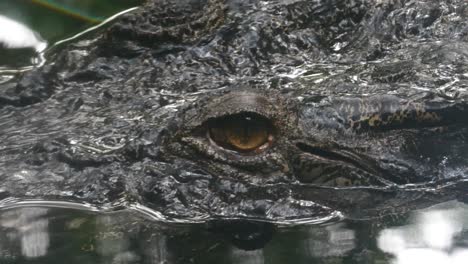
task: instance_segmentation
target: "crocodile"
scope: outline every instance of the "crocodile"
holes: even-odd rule
[[[468,136],[468,6],[465,1],[359,0],[149,0],[140,7],[122,15],[104,27],[47,51],[45,65],[14,76],[0,84],[0,199],[3,206],[10,202],[36,199],[87,203],[100,207],[138,207],[157,212],[168,219],[203,221],[207,219],[252,219],[277,222],[298,222],[324,219],[341,214],[351,218],[365,218],[406,211],[453,199],[466,200]]]

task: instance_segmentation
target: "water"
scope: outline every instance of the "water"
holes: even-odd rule
[[[136,6],[141,3],[141,0],[88,1],[44,0],[23,0],[19,1],[0,1],[0,72],[13,72],[24,69],[30,69],[30,66],[41,64],[44,58],[40,54],[55,43],[64,39],[72,36],[90,27],[97,25],[105,20],[110,16],[120,11]]]
[[[155,263],[219,263],[220,259],[225,263],[374,263],[386,264],[437,263],[452,264],[465,263],[468,256],[468,206],[460,202],[450,201],[421,210],[417,210],[405,215],[388,217],[384,219],[334,221],[319,225],[276,226],[272,228],[262,228],[261,232],[269,239],[258,239],[247,242],[255,246],[246,250],[234,240],[243,231],[233,228],[237,223],[174,224],[154,221],[134,210],[125,210],[103,213],[87,210],[40,206],[30,207],[25,205],[0,211],[0,263],[7,263]]]
[[[247,49],[237,49],[238,57],[227,63],[236,74],[219,77],[210,65],[217,65],[216,50],[205,51],[210,45],[190,49],[190,56],[168,57],[167,62],[159,60],[158,53],[182,52],[183,47],[159,48],[145,60],[122,64],[123,69],[108,69],[116,61],[100,61],[87,72],[79,72],[64,81],[67,85],[55,91],[51,99],[43,103],[13,104],[2,109],[0,113],[2,151],[0,172],[14,188],[25,182],[28,194],[36,192],[40,194],[50,191],[49,187],[32,185],[41,181],[54,183],[65,177],[67,171],[76,170],[76,164],[52,161],[45,174],[37,167],[17,165],[22,153],[38,147],[37,163],[47,162],[56,148],[69,148],[79,162],[92,164],[78,178],[117,172],[117,176],[106,182],[142,173],[143,168],[154,166],[155,162],[149,159],[116,169],[99,158],[120,150],[129,142],[139,142],[144,149],[148,144],[140,132],[154,129],[138,125],[156,123],[151,116],[167,116],[204,94],[225,89],[229,83],[241,81],[293,90],[311,86],[315,89],[300,96],[299,101],[314,104],[312,93],[336,96],[340,95],[397,94],[416,97],[422,92],[436,90],[442,97],[455,100],[466,93],[467,73],[463,41],[453,44],[443,42],[463,34],[463,18],[467,9],[441,5],[440,11],[448,14],[431,26],[416,28],[409,22],[404,30],[408,37],[400,44],[397,35],[387,36],[398,44],[387,46],[377,33],[367,40],[366,32],[356,31],[357,38],[345,32],[349,21],[343,21],[335,33],[324,37],[324,43],[317,44],[306,24],[297,23],[296,48],[299,55],[283,53],[285,40],[279,38],[261,44],[276,51],[265,59]],[[462,130],[451,137],[422,136],[413,142],[417,157],[412,156],[411,144],[407,160],[447,178],[447,185],[404,185],[393,193],[383,189],[363,189],[325,190],[304,186],[300,197],[293,201],[310,207],[314,213],[314,198],[344,197],[330,202],[348,212],[295,221],[285,218],[278,222],[199,217],[178,219],[167,217],[158,211],[134,204],[120,204],[116,207],[94,207],[89,205],[40,201],[33,202],[3,201],[0,212],[0,263],[317,263],[430,263],[465,263],[468,256],[468,205],[453,200],[438,204],[447,197],[463,199],[466,186],[456,177],[465,177],[468,145],[464,140],[466,133]],[[1,50],[0,57],[0,84],[9,82],[10,73],[25,72],[42,65],[55,53],[54,44],[104,20],[108,16],[139,3],[112,0],[108,1],[80,1],[60,10],[36,4],[52,1],[0,2],[0,8],[3,22],[24,32],[25,39],[4,38],[2,44],[16,47]],[[195,209],[201,200],[193,185],[199,184],[202,191],[206,182],[203,174],[197,175],[189,168],[175,179],[167,178],[166,184],[182,183]],[[408,1],[409,5],[389,14],[396,20],[429,20],[437,14],[419,14],[417,2]],[[270,217],[284,209],[299,214],[304,212],[287,206],[291,199],[281,205],[273,204]],[[73,39],[63,44],[74,43],[85,48],[75,50],[77,58],[86,57],[87,42]],[[145,71],[140,80],[124,74],[131,63],[138,64],[131,74]],[[197,88],[181,95],[179,90],[169,90],[176,84],[185,89],[193,83]],[[333,42],[331,54],[321,53],[320,48],[326,41]],[[378,214],[360,218],[359,209],[365,212],[368,206]],[[263,37],[256,34],[255,24],[251,24],[254,29],[244,43]],[[166,205],[169,211],[180,213],[181,205],[175,203]],[[73,188],[64,190],[54,189],[53,195],[73,194]],[[94,68],[102,79],[88,85],[87,78],[93,78]],[[227,212],[213,206],[216,213],[237,213],[235,205]],[[341,82],[354,84],[337,91],[334,87]],[[242,9],[240,1],[229,1],[233,9]],[[187,79],[181,84],[170,80],[180,75]],[[301,7],[289,11],[301,19]],[[364,208],[353,208],[353,200],[366,199],[358,204]],[[166,85],[165,89],[152,89],[158,81]],[[107,81],[108,73],[122,79]],[[206,79],[191,81],[192,76],[206,76]],[[390,212],[398,206],[406,208],[401,212]],[[445,147],[431,145],[435,138]],[[191,175],[199,176],[192,185],[189,180]],[[300,48],[308,45],[312,47],[301,54]],[[268,2],[258,1],[261,10]],[[448,30],[447,23],[453,20],[453,27]],[[360,50],[359,44],[373,48]],[[255,198],[255,190],[245,192]],[[156,110],[147,112],[147,104]],[[299,1],[276,1],[293,4]],[[257,20],[265,19],[260,11]],[[136,84],[146,83],[149,87],[141,87]],[[160,80],[154,72],[163,73]],[[47,142],[42,145],[34,145],[38,141]],[[158,169],[170,165],[160,163]],[[1,193],[9,187],[0,186]],[[211,83],[220,83],[214,89]],[[102,92],[97,87],[103,87],[107,90]],[[92,6],[104,3],[105,7]]]

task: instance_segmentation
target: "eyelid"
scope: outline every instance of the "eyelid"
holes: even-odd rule
[[[253,113],[273,121],[279,119],[277,115],[283,112],[283,106],[277,102],[276,98],[271,95],[268,97],[260,94],[249,92],[234,92],[218,97],[217,97],[208,102],[198,109],[194,108],[189,111],[185,115],[186,122],[185,127],[190,130],[200,127],[208,121],[218,119],[227,116],[245,113]]]

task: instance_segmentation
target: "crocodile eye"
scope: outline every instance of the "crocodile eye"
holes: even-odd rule
[[[208,123],[208,137],[220,147],[236,151],[242,153],[247,153],[251,152],[258,153],[268,148],[271,144],[274,138],[273,127],[270,121],[266,118],[254,113],[242,113],[240,114],[230,115],[212,120]]]

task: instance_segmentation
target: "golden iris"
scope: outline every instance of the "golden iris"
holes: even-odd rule
[[[254,114],[236,114],[219,118],[209,123],[209,135],[212,140],[221,147],[241,152],[260,152],[270,145],[273,139],[273,131],[271,123],[269,120],[261,116]]]

